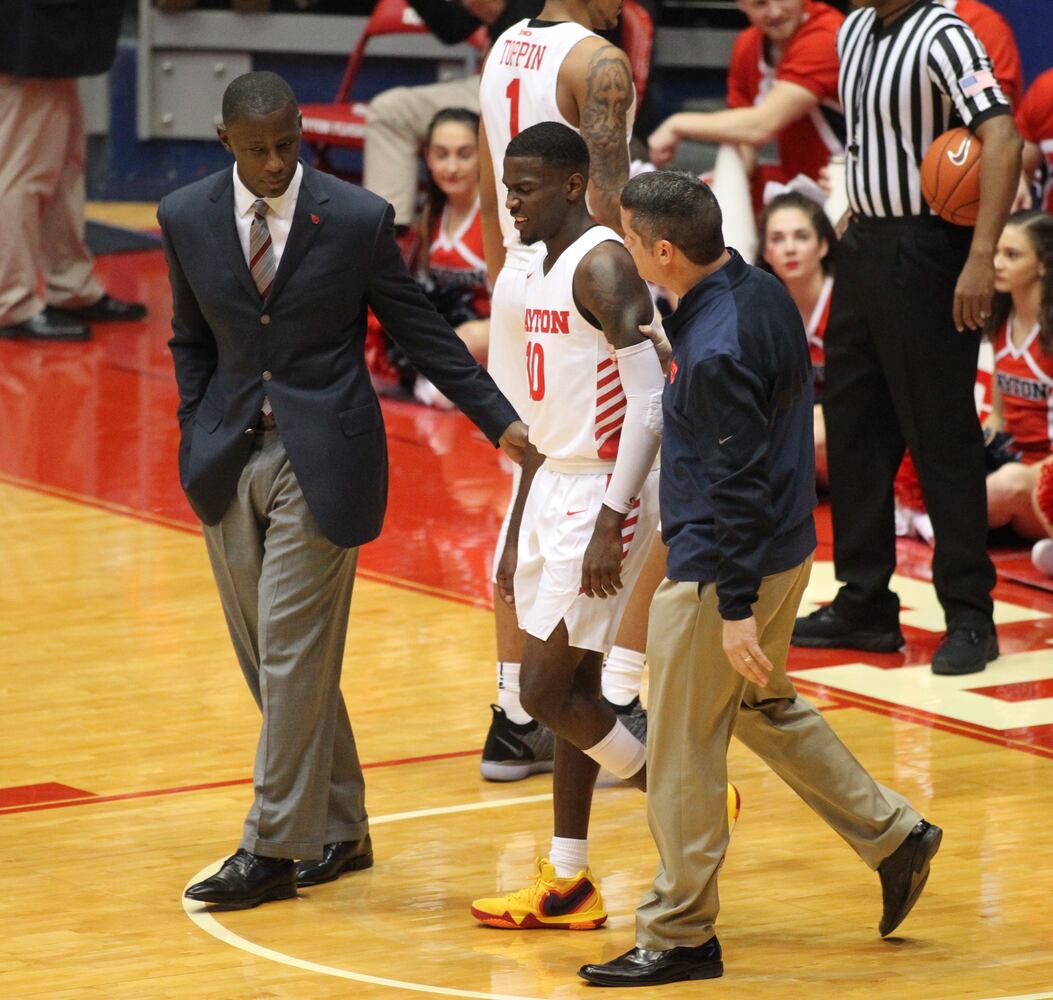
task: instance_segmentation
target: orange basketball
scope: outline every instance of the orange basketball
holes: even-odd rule
[[[937,137],[925,155],[921,165],[921,188],[923,195],[934,212],[943,219],[956,225],[974,226],[977,218],[980,196],[980,167],[981,141],[965,127],[959,127],[948,131]]]

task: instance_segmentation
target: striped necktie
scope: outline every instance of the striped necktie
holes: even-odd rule
[[[257,199],[253,206],[253,219],[250,227],[249,248],[249,264],[252,277],[260,293],[261,297],[265,299],[273,282],[277,267],[272,241],[265,217],[270,208],[264,199]]]

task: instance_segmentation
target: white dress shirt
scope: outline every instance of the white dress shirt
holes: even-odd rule
[[[270,208],[266,220],[272,243],[276,266],[280,264],[291,227],[303,173],[303,164],[298,162],[294,175],[286,191],[280,197],[264,199]],[[253,217],[253,207],[258,198],[245,185],[239,176],[236,163],[233,168],[233,175],[235,202],[235,221],[240,242],[247,263],[249,262],[250,230]]]

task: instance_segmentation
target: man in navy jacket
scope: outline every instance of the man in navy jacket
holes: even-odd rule
[[[357,548],[380,534],[386,500],[387,458],[382,416],[363,357],[367,306],[372,308],[412,362],[513,458],[520,458],[527,432],[515,412],[407,273],[395,242],[391,206],[376,196],[299,162],[300,116],[289,85],[272,73],[249,73],[233,81],[225,92],[219,137],[236,165],[166,196],[158,212],[173,294],[172,352],[180,398],[180,480],[200,520],[235,651],[263,719],[254,772],[254,796],[238,850],[217,874],[189,888],[188,897],[232,909],[295,896],[297,886],[321,883],[373,863],[361,769],[339,683]]]
[[[672,344],[664,396],[660,502],[663,537],[669,548],[668,571],[651,607],[647,656],[651,671],[648,752],[648,815],[662,861],[652,889],[637,908],[637,947],[605,964],[583,966],[580,975],[596,985],[637,986],[721,976],[724,967],[714,927],[718,909],[717,875],[729,838],[726,813],[727,747],[733,733],[759,755],[879,874],[884,898],[880,932],[887,935],[904,919],[920,892],[942,835],[898,794],[877,784],[846,748],[816,709],[796,692],[785,671],[790,634],[808,578],[815,541],[811,377],[807,344],[799,314],[782,284],[723,246],[720,209],[710,189],[692,175],[661,172],[638,176],[622,192],[622,219],[627,245],[642,275],[679,295],[679,308],[665,324]]]

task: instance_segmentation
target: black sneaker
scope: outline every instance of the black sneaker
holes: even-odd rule
[[[791,641],[793,646],[809,648],[844,648],[875,652],[895,652],[903,646],[905,641],[898,624],[888,627],[853,623],[837,611],[832,604],[818,609],[810,614],[796,619]]]
[[[606,703],[614,710],[620,720],[637,740],[646,745],[648,728],[647,713],[641,703],[638,695],[627,705],[619,705],[605,698]]]
[[[964,675],[983,671],[988,663],[998,658],[999,652],[997,636],[993,630],[983,630],[969,627],[956,626],[949,628],[934,655],[931,666],[932,672],[939,675]]]
[[[938,850],[942,839],[942,829],[921,819],[896,850],[879,865],[878,872],[882,888],[883,911],[878,930],[882,937],[892,933],[906,917],[918,899],[929,877],[931,860]]]
[[[522,780],[532,774],[552,771],[554,762],[554,737],[551,731],[534,720],[524,724],[516,724],[509,719],[503,709],[496,705],[491,705],[493,716],[484,746],[480,766],[481,775],[485,780],[506,782]]]

